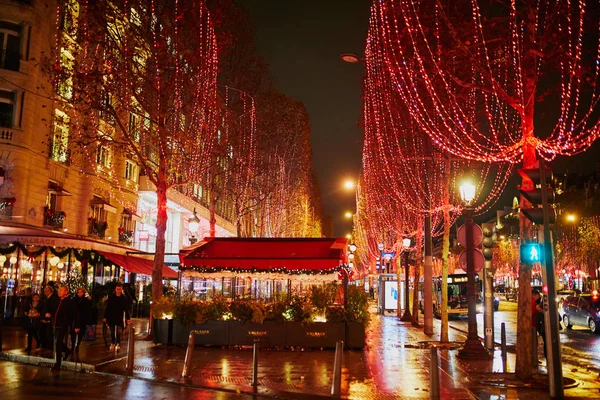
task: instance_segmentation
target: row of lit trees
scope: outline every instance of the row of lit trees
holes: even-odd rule
[[[156,248],[153,273],[153,299],[160,299],[167,221],[167,191],[174,187],[186,193],[195,184],[208,191],[211,236],[215,233],[217,204],[232,204],[234,222],[239,236],[321,236],[320,199],[312,176],[310,153],[306,151],[310,133],[307,113],[303,106],[276,92],[270,87],[267,68],[253,46],[251,26],[247,15],[228,1],[179,0],[96,2],[64,0],[58,2],[55,56],[49,63],[57,106],[65,114],[70,134],[61,136],[59,142],[71,150],[71,162],[81,164],[83,173],[95,173],[88,166],[99,162],[99,154],[118,154],[136,164],[154,187],[157,195]],[[112,185],[119,181],[117,173],[113,169],[109,174]],[[120,200],[130,210],[136,209],[123,195]]]
[[[366,198],[374,210],[393,210],[389,221],[373,230],[362,229],[362,235],[377,237],[386,229],[408,228],[408,232],[421,232],[421,224],[405,227],[415,213],[433,217],[432,232],[447,232],[452,219],[452,204],[457,205],[450,165],[454,162],[475,172],[479,179],[480,200],[475,200],[480,212],[491,206],[503,190],[513,165],[521,162],[524,168],[535,168],[538,156],[548,161],[559,155],[573,155],[586,150],[600,134],[597,106],[600,94],[596,89],[599,79],[598,50],[600,43],[597,23],[585,2],[514,2],[504,3],[468,0],[445,3],[438,0],[388,0],[373,2],[366,52],[364,174]],[[521,378],[531,377],[531,265],[520,265],[516,373]],[[524,242],[534,240],[530,220],[521,217],[520,236]],[[532,182],[524,178],[521,189],[532,189]],[[378,196],[370,198],[367,191],[382,188]],[[521,198],[521,208],[531,207],[526,198]],[[367,209],[364,221],[373,218]],[[493,184],[485,183],[485,177],[491,178]]]

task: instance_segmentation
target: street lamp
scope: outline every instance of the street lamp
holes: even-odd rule
[[[199,225],[200,221],[196,214],[195,208],[194,207],[192,217],[189,218],[188,223],[188,228],[191,235],[190,240],[189,238],[190,244],[192,244],[196,243],[197,239],[195,235],[196,235]]]
[[[383,253],[384,245],[383,243],[379,243],[378,245],[378,249],[380,252],[380,266],[379,273],[382,273],[383,267],[383,261],[384,263],[383,257]]]
[[[342,267],[343,279],[344,308],[346,311],[348,303],[348,287],[349,275],[351,271],[354,267],[354,262],[355,256],[354,252],[357,250],[357,246],[354,244],[350,244],[348,247],[347,264]]]
[[[463,181],[459,188],[461,198],[464,204],[463,214],[465,221],[465,246],[467,270],[467,275],[468,279],[467,284],[468,312],[468,334],[467,339],[463,347],[458,351],[458,357],[466,359],[486,359],[490,357],[489,353],[484,347],[479,339],[477,331],[476,308],[476,303],[477,299],[474,258],[473,233],[473,212],[472,203],[475,197],[476,187],[471,181]]]
[[[350,217],[351,219],[353,215],[350,211],[346,211],[348,212],[345,212],[344,216],[349,219]]]
[[[410,312],[409,301],[409,253],[411,244],[411,240],[408,236],[402,239],[403,247],[404,258],[405,276],[405,308],[404,313],[401,318],[401,321],[406,321],[408,322],[412,321],[412,316]]]

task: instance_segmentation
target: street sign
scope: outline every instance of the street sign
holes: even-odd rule
[[[476,273],[479,273],[483,268],[485,259],[481,250],[477,249],[473,249],[473,254],[474,268]],[[460,268],[466,271],[467,269],[466,261],[467,257],[466,250],[461,252],[459,256],[459,264]]]
[[[482,242],[483,236],[483,232],[480,226],[476,224],[472,224],[473,230],[473,247],[478,247]],[[464,247],[466,247],[466,228],[465,223],[458,228],[457,233],[457,237],[460,244]]]
[[[521,263],[526,264],[530,264],[537,263],[541,262],[542,250],[540,244],[536,243],[526,243],[520,245],[520,255]]]
[[[395,253],[393,252],[388,252],[386,253],[382,253],[382,257],[385,259],[390,259],[394,257],[395,255]]]

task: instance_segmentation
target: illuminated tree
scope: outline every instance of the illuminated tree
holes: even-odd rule
[[[60,14],[64,20],[68,20],[68,36],[57,36],[57,55],[54,67],[57,92],[66,103],[65,110],[70,116],[75,140],[90,165],[96,162],[98,152],[121,153],[136,164],[155,188],[157,198],[156,249],[153,270],[153,300],[158,300],[162,295],[162,271],[164,260],[167,219],[167,189],[201,179],[206,171],[206,165],[216,127],[215,117],[217,64],[216,42],[209,14],[201,0],[158,0],[152,1],[133,0],[126,2],[81,2],[76,11],[70,1],[63,2]],[[112,170],[112,182],[118,181],[118,175]]]
[[[523,163],[523,168],[534,168],[537,155],[549,161],[558,155],[572,155],[585,151],[600,134],[598,119],[598,75],[600,66],[597,62],[599,50],[597,15],[587,12],[587,2],[516,1],[510,2],[463,0],[446,3],[436,0],[389,0],[373,2],[367,58],[377,58],[389,75],[392,86],[405,105],[413,122],[430,137],[435,146],[457,157],[488,162]],[[531,376],[530,287],[531,269],[523,265],[519,269],[519,318],[516,372],[521,379]],[[534,238],[529,220],[521,219],[521,239],[526,241]],[[532,181],[523,180],[522,189],[531,189]],[[530,205],[522,197],[521,209]]]

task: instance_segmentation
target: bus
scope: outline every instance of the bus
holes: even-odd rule
[[[468,278],[467,274],[449,274],[447,279],[448,285],[448,316],[464,316],[468,315],[468,305],[467,286]],[[437,318],[441,318],[442,290],[442,276],[433,278],[433,315]],[[478,275],[475,275],[477,292],[477,312],[482,312],[483,307],[482,295],[482,283]]]

